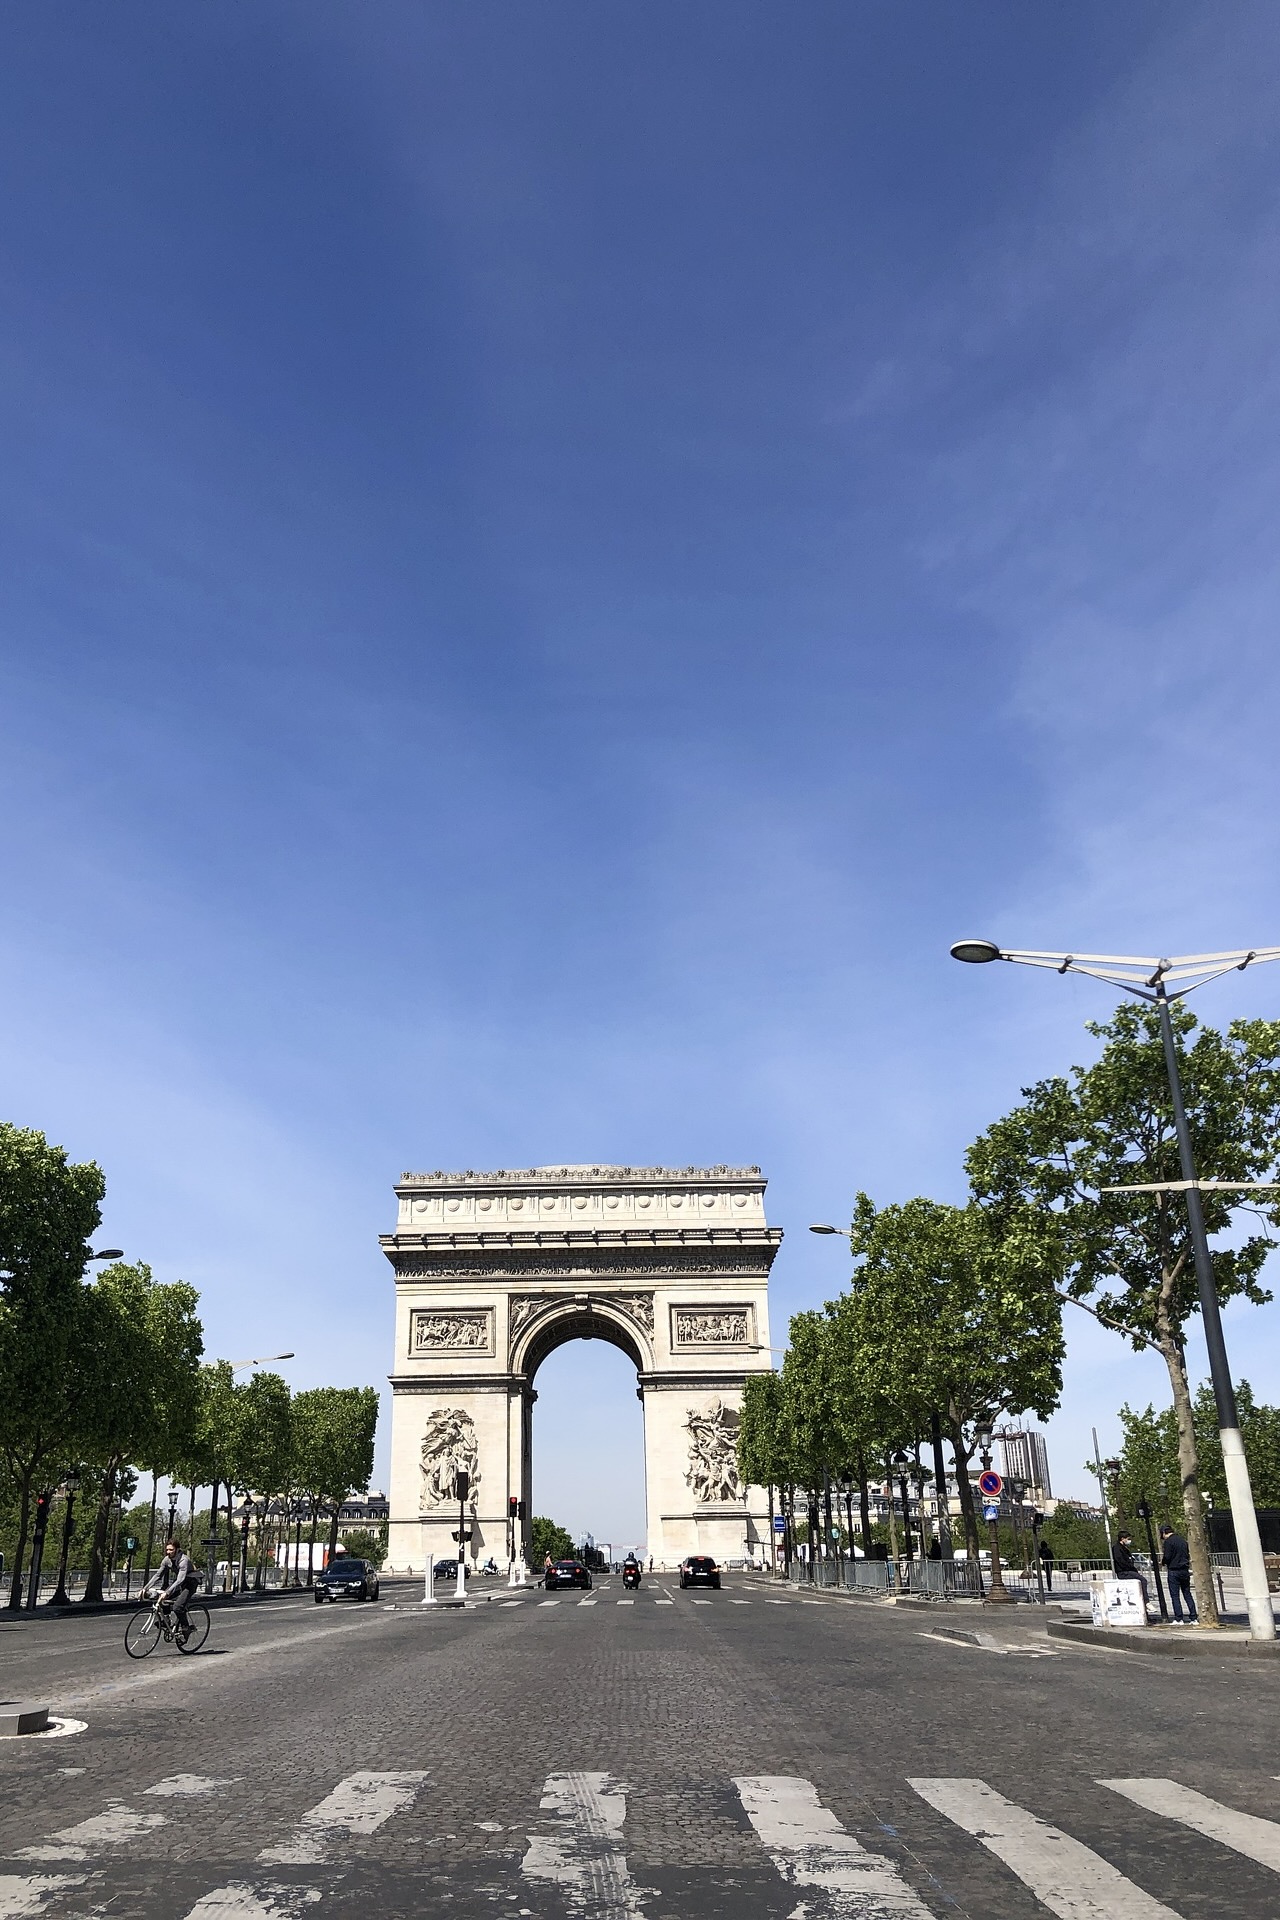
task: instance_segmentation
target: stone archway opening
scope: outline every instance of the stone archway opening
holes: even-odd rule
[[[579,1546],[589,1534],[595,1546],[612,1545],[618,1558],[624,1549],[647,1550],[643,1406],[637,1357],[624,1341],[592,1337],[566,1338],[539,1356],[531,1385],[530,1514],[545,1515],[565,1527]]]

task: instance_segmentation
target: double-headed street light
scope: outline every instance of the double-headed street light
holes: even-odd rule
[[[1280,946],[1166,958],[1005,950],[989,940],[958,940],[950,949],[953,958],[974,965],[1000,960],[1094,977],[1156,1005],[1173,1107],[1182,1180],[1105,1189],[1109,1192],[1185,1191],[1196,1274],[1227,1482],[1252,1638],[1273,1641],[1276,1629],[1233,1384],[1227,1356],[1200,1195],[1202,1187],[1248,1192],[1275,1185],[1269,1182],[1228,1182],[1197,1179],[1182,1090],[1169,1004],[1212,980],[1253,965],[1280,959]]]

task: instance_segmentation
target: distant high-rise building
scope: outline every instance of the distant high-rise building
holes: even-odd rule
[[[1043,1434],[1036,1430],[1011,1428],[999,1432],[996,1437],[1001,1451],[1003,1476],[1008,1480],[1020,1480],[1041,1498],[1052,1496],[1046,1442]]]

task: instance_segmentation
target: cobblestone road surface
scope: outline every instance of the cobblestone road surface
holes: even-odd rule
[[[651,1577],[632,1604],[611,1581],[588,1596],[498,1595],[463,1612],[413,1610],[411,1590],[384,1586],[383,1604],[317,1608],[305,1597],[215,1613],[207,1649],[187,1659],[164,1647],[142,1664],[125,1659],[119,1619],[0,1621],[4,1696],[42,1698],[84,1731],[0,1741],[0,1915],[125,1916],[132,1920],[251,1920],[252,1916],[536,1915],[536,1920],[888,1920],[889,1916],[1088,1920],[1275,1920],[1280,1913],[1277,1725],[1280,1677],[1269,1660],[1140,1658],[1064,1647],[1000,1625],[1009,1653],[932,1637],[933,1616],[851,1601],[790,1596],[745,1578],[704,1596]]]

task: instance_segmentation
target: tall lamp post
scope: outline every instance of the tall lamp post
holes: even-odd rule
[[[65,1606],[69,1604],[66,1585],[73,1510],[76,1494],[80,1485],[80,1468],[73,1467],[64,1475],[63,1486],[65,1501],[63,1530],[55,1590],[47,1604],[51,1606]]]
[[[1227,1356],[1201,1200],[1201,1186],[1247,1192],[1276,1183],[1198,1181],[1184,1104],[1170,1004],[1212,980],[1255,964],[1280,959],[1280,947],[1163,958],[1004,950],[989,940],[961,940],[951,947],[952,958],[975,965],[1000,960],[1088,975],[1136,995],[1157,1007],[1174,1116],[1182,1179],[1177,1182],[1155,1182],[1107,1191],[1185,1191],[1196,1274],[1226,1475],[1252,1638],[1273,1641],[1276,1629],[1233,1384]]]

